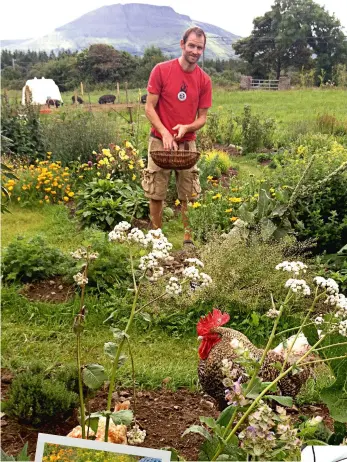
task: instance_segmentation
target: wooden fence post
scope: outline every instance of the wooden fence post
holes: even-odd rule
[[[120,94],[119,83],[118,81],[116,85],[117,89],[117,99],[118,103],[122,102],[120,100]]]
[[[80,83],[81,91],[81,95],[83,98],[84,94],[83,82]]]

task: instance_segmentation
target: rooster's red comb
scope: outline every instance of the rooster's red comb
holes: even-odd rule
[[[207,315],[201,318],[197,325],[197,330],[198,336],[202,336],[206,335],[210,333],[211,329],[216,328],[222,326],[227,323],[230,319],[229,313],[223,313],[218,309],[213,309],[213,312],[208,313]]]

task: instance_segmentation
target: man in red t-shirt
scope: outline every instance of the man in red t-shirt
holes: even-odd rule
[[[165,170],[157,166],[152,159],[150,153],[151,151],[167,149],[188,149],[196,152],[195,132],[205,125],[208,109],[212,104],[212,90],[211,79],[197,64],[206,44],[206,36],[203,30],[197,27],[192,27],[185,32],[180,43],[182,54],[179,58],[157,64],[151,72],[147,88],[148,92],[145,111],[152,126],[149,143],[148,154],[148,165],[144,172],[142,184],[146,197],[150,197],[150,212],[153,228],[161,228],[163,204],[166,197],[171,170]],[[192,244],[187,215],[187,203],[196,199],[201,191],[198,174],[198,169],[196,165],[192,169],[176,171],[176,184],[179,200],[181,204],[183,224],[185,229],[184,238],[184,243]]]

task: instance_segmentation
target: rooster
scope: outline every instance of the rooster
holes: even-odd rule
[[[223,384],[224,377],[221,369],[223,359],[227,359],[232,365],[233,370],[239,372],[238,377],[241,382],[245,382],[245,368],[236,361],[237,354],[233,345],[241,342],[244,349],[248,349],[250,354],[250,358],[256,361],[260,360],[264,350],[255,347],[245,335],[233,329],[221,327],[229,321],[230,317],[228,313],[222,313],[219,309],[214,309],[213,312],[200,319],[197,326],[197,331],[200,341],[199,352],[200,362],[198,368],[198,373],[200,384],[205,392],[217,401],[220,411],[227,407],[227,402],[225,398],[225,387]],[[307,367],[293,375],[290,373],[285,377],[279,381],[278,385],[281,395],[295,397],[310,375],[310,369]],[[274,365],[276,363],[283,363],[284,359],[284,354],[271,350],[267,354],[262,366],[259,371],[258,375],[265,382],[271,382],[277,378],[280,372]],[[287,369],[295,359],[295,345],[293,349],[293,354],[289,357]]]

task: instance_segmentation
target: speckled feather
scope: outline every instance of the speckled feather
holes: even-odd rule
[[[245,372],[244,368],[239,364],[233,361],[237,356],[230,343],[232,339],[237,339],[243,343],[243,347],[249,350],[251,358],[259,361],[264,350],[255,347],[245,335],[233,329],[227,328],[219,327],[212,330],[221,335],[221,339],[211,350],[206,360],[200,360],[198,371],[199,380],[204,392],[216,399],[221,410],[225,408],[227,404],[225,397],[225,387],[222,382],[224,378],[221,370],[223,358],[233,362],[233,367],[239,370],[241,375]],[[295,397],[299,392],[301,387],[306,381],[310,375],[310,369],[307,367],[294,375],[290,373],[278,383],[281,395]],[[270,382],[274,380],[279,375],[279,371],[271,365],[277,362],[283,363],[284,359],[282,355],[270,350],[259,372],[259,375],[263,381]],[[289,364],[286,368],[290,367],[290,360],[293,358],[289,358]]]

